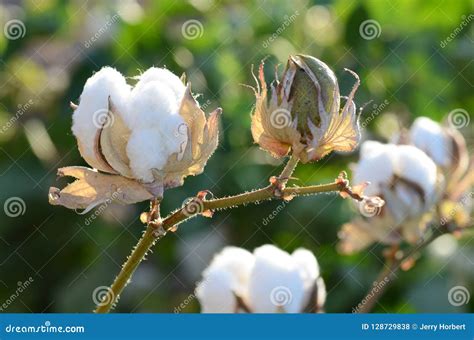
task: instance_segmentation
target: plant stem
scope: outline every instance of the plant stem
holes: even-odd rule
[[[356,313],[369,313],[374,307],[378,301],[383,295],[389,286],[393,281],[395,277],[395,273],[399,270],[403,263],[411,257],[427,246],[438,237],[448,232],[446,228],[433,228],[432,234],[427,239],[412,247],[399,259],[390,258],[384,266],[384,267],[377,277],[376,281],[374,282],[374,286],[378,289],[371,288],[365,297],[361,301],[358,306],[361,306],[356,309]]]
[[[206,200],[204,195],[199,194],[181,208],[172,213],[162,220],[151,221],[147,224],[147,228],[136,246],[126,261],[118,275],[99,305],[95,309],[95,313],[105,313],[109,312],[118,300],[120,295],[127,284],[130,280],[134,272],[156,241],[170,231],[175,231],[178,225],[184,221],[195,216],[216,210],[225,209],[251,203],[258,203],[265,200],[284,198],[289,198],[295,196],[316,194],[326,192],[350,192],[349,182],[337,180],[332,183],[302,187],[296,187],[284,188],[298,162],[297,158],[291,157],[280,175],[276,180],[266,187],[257,190],[228,197]]]

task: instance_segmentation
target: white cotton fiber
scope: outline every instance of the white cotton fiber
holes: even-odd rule
[[[134,177],[148,183],[153,181],[154,179],[151,168],[162,169],[167,161],[169,153],[164,143],[162,143],[161,136],[155,129],[144,129],[133,131],[129,139],[126,150],[128,156],[130,161],[130,167],[133,173]]]
[[[221,268],[210,268],[203,274],[203,279],[196,287],[195,293],[200,303],[202,313],[231,313],[235,312],[236,306],[236,299],[232,287],[234,280],[231,273]]]
[[[286,313],[296,313],[301,312],[305,295],[304,286],[297,263],[289,254],[278,248],[272,245],[264,245],[254,250],[255,260],[255,264],[250,275],[248,294],[253,313],[273,313],[278,312],[281,307]]]
[[[395,171],[397,175],[410,181],[418,184],[423,189],[425,196],[425,200],[427,200],[434,194],[437,175],[437,169],[435,164],[432,159],[419,149],[410,145],[401,145],[397,147],[396,157],[397,158]]]
[[[429,155],[437,165],[444,167],[449,167],[452,157],[453,145],[449,138],[443,130],[440,124],[426,117],[419,117],[413,123],[410,130],[410,137],[412,144],[419,148]]]
[[[395,145],[387,144],[371,141],[367,141],[362,144],[361,148],[360,159],[355,168],[353,182],[356,184],[360,184],[368,181],[371,184],[365,189],[364,193],[369,196],[380,194],[381,190],[380,185],[388,183],[394,175],[394,155],[396,147]]]
[[[124,112],[130,91],[130,86],[128,86],[125,79],[121,73],[114,69],[109,67],[104,67],[87,80],[80,98],[79,104],[73,115],[73,120],[72,129],[73,133],[81,144],[81,151],[85,159],[90,163],[95,163],[90,165],[94,167],[99,168],[94,152],[94,142],[98,128],[100,127],[100,123],[107,116],[108,102],[109,95],[119,112]]]
[[[179,105],[184,95],[185,90],[185,86],[179,78],[167,69],[161,68],[152,67],[146,71],[139,77],[139,81],[137,82],[136,87],[138,89],[150,82],[155,81],[165,85],[168,88],[173,91],[175,100]]]

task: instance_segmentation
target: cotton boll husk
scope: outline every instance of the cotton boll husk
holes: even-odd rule
[[[154,129],[143,129],[139,130],[133,131],[128,142],[126,151],[130,161],[130,167],[135,178],[147,183],[153,182],[154,178],[152,171],[153,168],[160,169],[165,165],[169,155],[166,145],[162,142],[161,135]]]
[[[304,285],[300,272],[295,260],[287,253],[272,245],[265,245],[255,249],[254,253],[255,257],[255,264],[250,275],[248,295],[251,309],[255,313],[274,313],[281,309],[288,313],[297,313],[302,311],[305,296]]]
[[[179,105],[183,97],[186,88],[181,79],[168,70],[163,68],[150,67],[147,71],[140,75],[139,80],[136,85],[136,88],[139,89],[145,85],[150,82],[156,81],[161,83],[172,91],[173,91],[176,102]]]
[[[80,98],[80,102],[73,114],[73,119],[72,130],[78,141],[79,149],[83,158],[93,167],[103,171],[109,171],[102,161],[97,158],[95,151],[95,144],[98,128],[99,130],[101,120],[107,116],[109,96],[121,114],[126,112],[126,103],[130,94],[130,87],[121,73],[114,69],[109,67],[104,67],[87,80]]]
[[[437,164],[442,167],[447,167],[451,165],[453,150],[453,144],[449,137],[445,132],[440,124],[426,117],[419,117],[413,123],[410,130],[410,137],[412,144],[427,153],[433,160]]]
[[[354,170],[354,183],[359,184],[366,182],[370,182],[369,186],[365,189],[364,193],[369,196],[380,194],[381,190],[380,185],[388,183],[394,175],[394,153],[395,145],[390,145],[382,144],[378,142],[370,141],[362,143],[360,159]]]
[[[434,193],[436,187],[437,171],[435,163],[421,150],[411,145],[401,145],[396,148],[397,152],[396,171],[397,175],[419,185],[424,190],[424,199],[429,200]]]
[[[233,291],[233,285],[235,281],[231,273],[225,270],[225,268],[210,268],[204,272],[203,279],[196,288],[195,293],[200,303],[202,313],[231,313],[235,312],[236,306],[236,298]]]

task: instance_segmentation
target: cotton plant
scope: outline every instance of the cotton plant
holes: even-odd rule
[[[313,313],[322,312],[326,297],[326,291],[318,263],[314,255],[309,250],[300,248],[290,254],[270,244],[256,248],[252,253],[244,249],[236,247],[227,247],[217,254],[202,275],[202,279],[196,287],[196,296],[201,304],[201,313],[298,313],[309,312]]]
[[[292,174],[298,163],[309,163],[318,161],[333,151],[348,152],[355,150],[360,138],[359,124],[354,99],[360,80],[353,71],[346,70],[357,79],[348,97],[341,96],[337,79],[330,67],[318,59],[307,55],[290,56],[281,80],[270,85],[270,94],[263,73],[263,62],[260,67],[251,129],[254,140],[263,150],[280,159],[289,158],[280,174],[270,178],[267,186],[232,196],[217,198],[204,188],[167,216],[161,217],[160,203],[167,198],[166,191],[184,184],[186,177],[200,174],[218,145],[219,108],[208,114],[204,113],[185,76],[179,77],[166,68],[153,67],[128,80],[117,70],[105,66],[86,81],[78,103],[72,103],[72,129],[81,156],[90,167],[72,166],[60,168],[57,175],[71,177],[75,180],[61,189],[52,187],[49,192],[49,203],[86,213],[104,203],[134,204],[143,201],[150,201],[150,209],[142,214],[140,219],[146,226],[143,235],[126,260],[116,279],[98,303],[95,312],[108,312],[116,305],[121,293],[132,278],[134,272],[154,244],[168,233],[175,232],[182,222],[199,215],[211,218],[216,211],[273,199],[290,200],[297,196],[331,192],[339,193],[342,198],[351,198],[372,209],[378,209],[385,203],[382,199],[364,194],[361,186],[351,188],[343,170],[330,183],[304,186],[288,185]],[[235,274],[209,273],[217,277],[215,283],[228,281],[243,310],[301,312],[307,301],[313,310],[320,310],[323,302],[323,284],[314,258],[307,251],[301,250],[289,255],[268,245],[243,258],[253,263],[254,272],[239,284]],[[293,302],[280,308],[269,304],[268,296],[275,281],[292,290]],[[313,290],[318,293],[318,301],[315,305]],[[259,301],[257,297],[264,293],[267,297]],[[223,297],[230,296],[228,291],[222,291]],[[272,257],[278,258],[282,263],[273,262]],[[226,302],[230,306],[233,300],[229,298]],[[271,276],[261,276],[265,271]],[[246,278],[243,271],[239,276]]]

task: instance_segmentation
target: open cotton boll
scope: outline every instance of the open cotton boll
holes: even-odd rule
[[[401,145],[397,147],[396,159],[397,157],[396,166],[396,172],[399,176],[419,185],[423,189],[425,200],[428,200],[434,193],[436,184],[437,172],[436,166],[432,159],[419,149],[410,145]]]
[[[104,67],[88,79],[81,94],[79,104],[73,114],[72,132],[77,138],[81,154],[86,161],[93,167],[104,170],[100,162],[96,159],[95,150],[95,142],[97,131],[105,121],[108,111],[108,101],[109,96],[120,113],[125,113],[126,109],[126,103],[130,94],[130,87],[121,73],[110,67]]]
[[[231,313],[235,312],[236,306],[236,299],[233,291],[234,279],[231,273],[222,268],[209,268],[204,272],[203,279],[196,288],[195,293],[200,303],[202,313]]]
[[[304,285],[300,272],[295,260],[287,253],[272,245],[265,245],[255,249],[254,253],[255,257],[255,264],[250,275],[248,295],[251,309],[255,313],[273,313],[281,311],[288,313],[297,313],[302,311],[305,296]]]
[[[381,190],[381,184],[385,184],[390,181],[394,174],[394,153],[395,145],[389,145],[378,143],[380,142],[367,141],[362,144],[360,159],[355,168],[353,183],[360,184],[366,182],[370,182],[369,186],[365,189],[364,193],[370,196],[380,194]]]
[[[140,75],[139,80],[136,85],[136,88],[139,89],[148,83],[156,81],[162,84],[170,89],[174,93],[174,97],[179,106],[179,104],[183,97],[186,88],[181,79],[167,69],[161,68],[151,67],[142,74]]]
[[[325,295],[325,287],[323,293],[322,289],[324,286],[324,282],[319,278],[320,274],[319,266],[316,258],[313,253],[306,249],[300,248],[296,250],[291,255],[300,271],[300,275],[303,281],[304,285],[304,292],[303,305],[307,305],[312,293],[313,293],[314,285],[317,285],[318,300],[321,293],[322,294]],[[322,287],[320,282],[319,285],[317,281],[322,281]],[[318,303],[319,305],[321,306],[323,305]]]
[[[410,137],[412,144],[425,152],[433,159],[436,164],[443,167],[447,167],[450,165],[453,152],[453,144],[445,132],[440,124],[426,117],[419,117],[413,123],[410,130]]]

